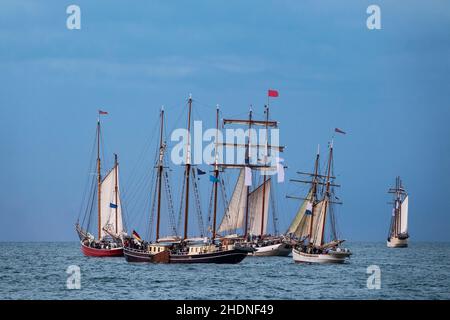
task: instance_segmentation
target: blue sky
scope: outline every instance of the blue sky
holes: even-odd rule
[[[339,225],[344,238],[351,240],[385,241],[390,212],[386,190],[400,174],[410,194],[410,233],[414,241],[450,241],[450,144],[448,140],[450,136],[450,3],[446,1],[345,1],[249,1],[136,1],[131,5],[121,1],[5,1],[0,3],[0,182],[0,240],[72,240],[76,238],[73,226],[78,214],[95,127],[97,109],[102,108],[110,112],[103,128],[109,151],[119,153],[124,183],[132,177],[132,171],[147,140],[154,132],[160,106],[165,104],[170,129],[185,123],[180,119],[188,94],[192,93],[196,102],[196,115],[213,121],[215,104],[220,103],[223,116],[245,115],[251,103],[257,113],[262,114],[268,88],[279,89],[280,97],[272,102],[271,114],[281,124],[281,140],[287,147],[285,155],[289,178],[295,177],[295,171],[311,169],[317,144],[321,143],[323,152],[335,126],[349,132],[336,140],[335,169],[342,187],[339,193],[345,204],[339,209]],[[280,230],[284,230],[295,213],[297,202],[284,199],[284,194],[299,191],[293,185],[279,186]],[[66,25],[66,7],[74,3],[81,7],[82,30],[67,30]],[[375,3],[381,7],[382,30],[366,29],[366,7]]]

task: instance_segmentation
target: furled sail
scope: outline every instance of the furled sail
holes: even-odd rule
[[[321,246],[322,244],[322,238],[324,230],[325,218],[325,212],[327,207],[328,201],[329,200],[322,200],[315,206],[314,211],[313,221],[312,234],[312,239],[311,239],[314,246]]]
[[[312,198],[312,187],[303,203],[300,207],[294,219],[288,229],[286,234],[291,234],[296,236],[299,239],[306,238],[309,234],[309,227],[310,215],[306,214],[307,209],[312,206],[311,200]]]
[[[225,232],[234,231],[239,228],[243,228],[244,226],[245,210],[247,194],[247,188],[245,185],[245,173],[244,169],[241,169],[237,182],[230,201],[218,230],[220,232]]]
[[[266,234],[269,207],[270,185],[271,187],[270,178],[262,184],[248,195],[248,207],[250,220],[250,224],[249,233],[253,235],[261,235],[261,225],[264,214],[263,234]],[[263,199],[264,201],[264,213],[263,210]]]
[[[400,233],[404,233],[406,234],[408,230],[408,225],[407,227],[408,221],[408,196],[406,196],[404,200],[402,202],[401,206],[400,225]]]
[[[123,230],[121,205],[120,198],[119,178],[118,165],[117,165],[105,176],[101,183],[101,236],[102,238],[108,235],[108,234],[104,229],[108,230],[108,232],[114,235],[120,236]],[[116,192],[115,188],[116,184],[116,176],[117,178],[117,204],[116,201]],[[117,213],[117,219],[116,216],[116,211]]]

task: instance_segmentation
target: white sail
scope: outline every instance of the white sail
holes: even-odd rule
[[[400,233],[407,233],[408,229],[408,196],[406,196],[401,205],[400,225]]]
[[[325,220],[325,212],[327,207],[328,201],[326,200],[322,200],[315,206],[314,211],[313,221],[312,234],[312,241],[315,246],[321,246],[322,244],[322,239],[324,230]]]
[[[261,223],[264,223],[263,227],[262,234],[266,234],[268,217],[269,205],[270,188],[271,184],[269,178],[265,183],[261,184],[258,188],[251,192],[248,197],[248,207],[250,220],[250,224],[249,233],[253,235],[261,235]],[[264,200],[264,212],[263,209],[263,198]],[[265,191],[263,194],[263,190]]]
[[[312,190],[311,188],[303,203],[299,209],[294,219],[288,229],[286,233],[295,235],[299,239],[309,236],[309,227],[310,215],[305,214],[306,211],[312,204],[310,199],[312,198]]]
[[[108,235],[108,234],[104,229],[108,230],[108,232],[114,235],[120,236],[123,231],[122,213],[121,206],[120,198],[119,177],[118,166],[117,164],[104,178],[101,183],[101,236],[102,238]],[[116,184],[116,176],[117,178],[117,204],[116,201],[116,192],[115,188]],[[113,207],[117,206],[117,210]]]
[[[244,226],[245,210],[247,194],[247,189],[245,185],[245,170],[241,168],[239,176],[237,181],[230,201],[218,230],[219,232],[223,232],[234,231],[239,228],[243,228]]]

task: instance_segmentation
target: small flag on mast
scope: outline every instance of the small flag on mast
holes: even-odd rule
[[[279,95],[279,94],[277,90],[269,89],[268,92],[268,97],[278,97]]]
[[[206,174],[206,172],[198,168],[197,169],[197,173],[198,175],[202,175]]]
[[[219,179],[212,175],[210,175],[209,178],[211,182],[218,183],[219,181]]]
[[[133,230],[132,234],[135,239],[139,241],[143,241],[142,240],[138,233],[134,230]]]
[[[105,111],[99,110],[98,113],[99,111],[99,115],[106,115],[109,113]]]
[[[118,208],[117,204],[111,203],[110,204],[110,208],[116,209],[117,208]]]
[[[345,134],[347,133],[342,130],[338,128],[335,128],[335,132],[338,133]]]

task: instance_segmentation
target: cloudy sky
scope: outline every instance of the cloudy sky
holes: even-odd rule
[[[133,172],[148,138],[154,134],[160,105],[166,106],[169,130],[183,125],[188,94],[193,93],[195,117],[213,123],[215,104],[220,104],[222,116],[245,115],[251,104],[257,115],[262,116],[268,88],[278,89],[280,97],[271,102],[271,116],[280,121],[281,140],[287,147],[285,154],[288,178],[295,178],[295,170],[311,170],[317,143],[324,153],[335,126],[348,132],[336,140],[335,171],[342,186],[338,193],[345,203],[338,211],[340,229],[344,238],[351,240],[385,241],[390,215],[387,191],[397,175],[401,175],[410,194],[410,232],[412,239],[423,241],[450,241],[450,142],[450,5],[449,1],[347,1],[343,2],[331,1],[136,1],[131,5],[121,1],[38,1],[2,0],[0,9],[0,240],[74,240],[76,236],[73,227],[79,211],[95,129],[96,113],[99,107],[110,112],[104,120],[104,138],[109,151],[119,153],[125,188],[133,189]],[[299,193],[305,190],[287,183],[277,188],[280,231],[285,229],[294,215],[298,203],[284,198],[286,193]],[[366,27],[367,7],[375,3],[381,7],[381,30],[370,30]],[[72,3],[81,7],[81,30],[68,30],[66,9]],[[203,196],[205,211],[208,196]]]

